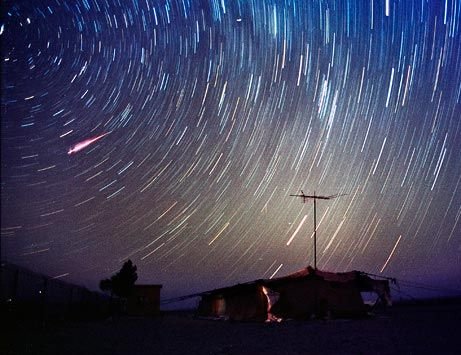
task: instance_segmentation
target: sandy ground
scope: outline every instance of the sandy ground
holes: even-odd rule
[[[168,313],[158,318],[135,318],[123,317],[115,320],[49,323],[42,327],[29,323],[11,324],[2,331],[0,347],[3,354],[164,354],[461,354],[461,304],[442,305],[395,307],[370,319],[344,320],[332,320],[288,321],[276,324],[215,321],[195,319],[191,313]]]

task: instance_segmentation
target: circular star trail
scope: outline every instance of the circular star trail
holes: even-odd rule
[[[2,103],[2,260],[96,289],[99,280],[112,274],[128,259],[134,260],[141,282],[163,283],[165,295],[179,295],[256,279],[284,275],[313,263],[313,201],[305,203],[289,195],[303,190],[306,194],[345,195],[317,203],[317,267],[332,271],[360,270],[460,289],[461,269],[461,4],[459,0],[426,1],[369,0],[323,1],[132,0],[42,0],[2,3],[1,37]]]

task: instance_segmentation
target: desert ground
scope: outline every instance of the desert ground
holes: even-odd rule
[[[110,319],[91,321],[57,321],[40,324],[36,322],[12,321],[3,328],[1,346],[3,354],[57,354],[61,355],[86,354],[283,354],[461,354],[461,302],[446,304],[432,304],[397,306],[377,313],[374,317],[363,319],[349,319],[290,321],[274,323],[239,322],[196,319],[192,311],[176,312],[167,312],[156,318],[119,317]]]

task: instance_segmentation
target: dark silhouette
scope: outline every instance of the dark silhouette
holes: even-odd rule
[[[129,260],[124,263],[120,271],[115,274],[109,279],[105,279],[101,280],[99,286],[102,291],[109,291],[111,294],[119,297],[128,298],[138,277],[136,272],[138,268],[133,264],[131,260]]]

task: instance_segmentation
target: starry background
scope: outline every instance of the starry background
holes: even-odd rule
[[[137,265],[140,283],[162,283],[165,298],[262,278],[285,275],[313,263],[313,207],[289,194],[347,194],[317,205],[318,239],[318,268],[331,271],[359,270],[449,289],[461,289],[461,2],[457,0],[430,1],[358,0],[325,1],[255,0],[131,0],[2,1],[1,40],[1,197],[2,259],[57,278],[97,289],[99,280],[111,276],[129,258]],[[107,134],[70,156],[67,151],[77,143]]]

